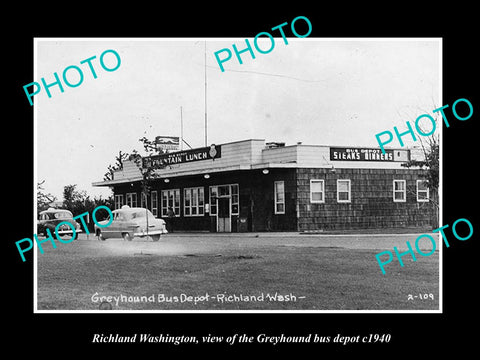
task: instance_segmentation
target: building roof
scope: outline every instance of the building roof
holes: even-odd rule
[[[319,145],[308,145],[298,144],[285,146],[280,143],[267,143],[262,139],[250,139],[201,148],[142,158],[145,167],[150,161],[158,161],[163,164],[163,168],[156,171],[156,177],[161,178],[167,178],[220,172],[274,168],[378,168],[393,169],[402,168],[401,164],[411,158],[420,160],[421,152],[414,149],[386,149],[388,155],[381,155],[379,148],[368,148],[355,146],[347,147]],[[131,182],[141,181],[143,177],[140,170],[134,161],[125,161],[122,169],[115,172],[112,180],[94,182],[92,186],[111,186]]]

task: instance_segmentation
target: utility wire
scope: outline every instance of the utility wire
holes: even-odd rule
[[[231,70],[225,70],[231,72],[245,73],[249,73],[267,76],[271,76],[285,78],[306,82],[324,82],[327,80],[318,80],[304,79],[287,75],[281,74],[277,74],[261,72],[245,70],[233,70],[229,69]],[[217,67],[206,65],[206,67],[214,69],[217,69]]]

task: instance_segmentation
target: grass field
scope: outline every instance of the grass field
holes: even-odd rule
[[[297,235],[275,237],[235,236],[214,236],[207,234],[185,236],[171,234],[154,243],[140,239],[129,242],[114,239],[100,242],[91,237],[88,241],[84,235],[72,243],[58,245],[57,249],[47,249],[44,254],[37,254],[38,265],[37,278],[38,310],[99,310],[100,296],[124,297],[117,303],[111,298],[112,310],[439,310],[439,251],[428,257],[418,256],[414,263],[409,255],[404,257],[405,266],[401,267],[396,260],[386,267],[387,275],[382,275],[375,257],[385,243],[384,249],[392,250],[392,244],[402,245],[408,240],[413,243],[416,236],[383,238],[330,237]],[[264,301],[248,301],[222,302],[211,297],[219,295],[264,296]],[[294,295],[296,301],[270,301],[266,295]],[[210,299],[201,302],[185,301],[185,296],[206,296]],[[418,299],[419,294],[433,294],[426,299]],[[134,303],[134,297],[142,297],[144,301]],[[407,301],[409,294],[418,297]]]

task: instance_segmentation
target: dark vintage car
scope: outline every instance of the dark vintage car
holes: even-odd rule
[[[37,234],[47,236],[47,232],[46,229],[49,229],[53,237],[57,236],[55,235],[55,229],[57,225],[62,222],[68,222],[74,226],[75,230],[75,238],[78,238],[78,235],[81,231],[80,224],[75,221],[72,214],[69,210],[63,209],[49,208],[49,209],[42,211],[38,214],[37,230]],[[73,232],[72,228],[66,224],[62,224],[57,232],[59,236],[72,236]]]
[[[155,218],[151,212],[148,209],[135,207],[130,207],[125,205],[120,209],[114,210],[112,211],[113,219],[109,218],[98,223],[102,225],[107,227],[101,227],[95,224],[95,233],[99,240],[104,240],[108,238],[122,238],[125,240],[129,241],[136,237],[149,237],[154,241],[159,241],[161,234],[168,233],[164,220]]]

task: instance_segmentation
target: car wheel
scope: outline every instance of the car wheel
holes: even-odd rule
[[[124,240],[129,241],[133,240],[132,239],[132,238],[129,233],[123,233],[122,235]]]
[[[160,240],[160,235],[151,235],[152,240],[155,242]]]
[[[106,240],[102,233],[99,231],[97,233],[97,239],[100,241],[104,241]]]

